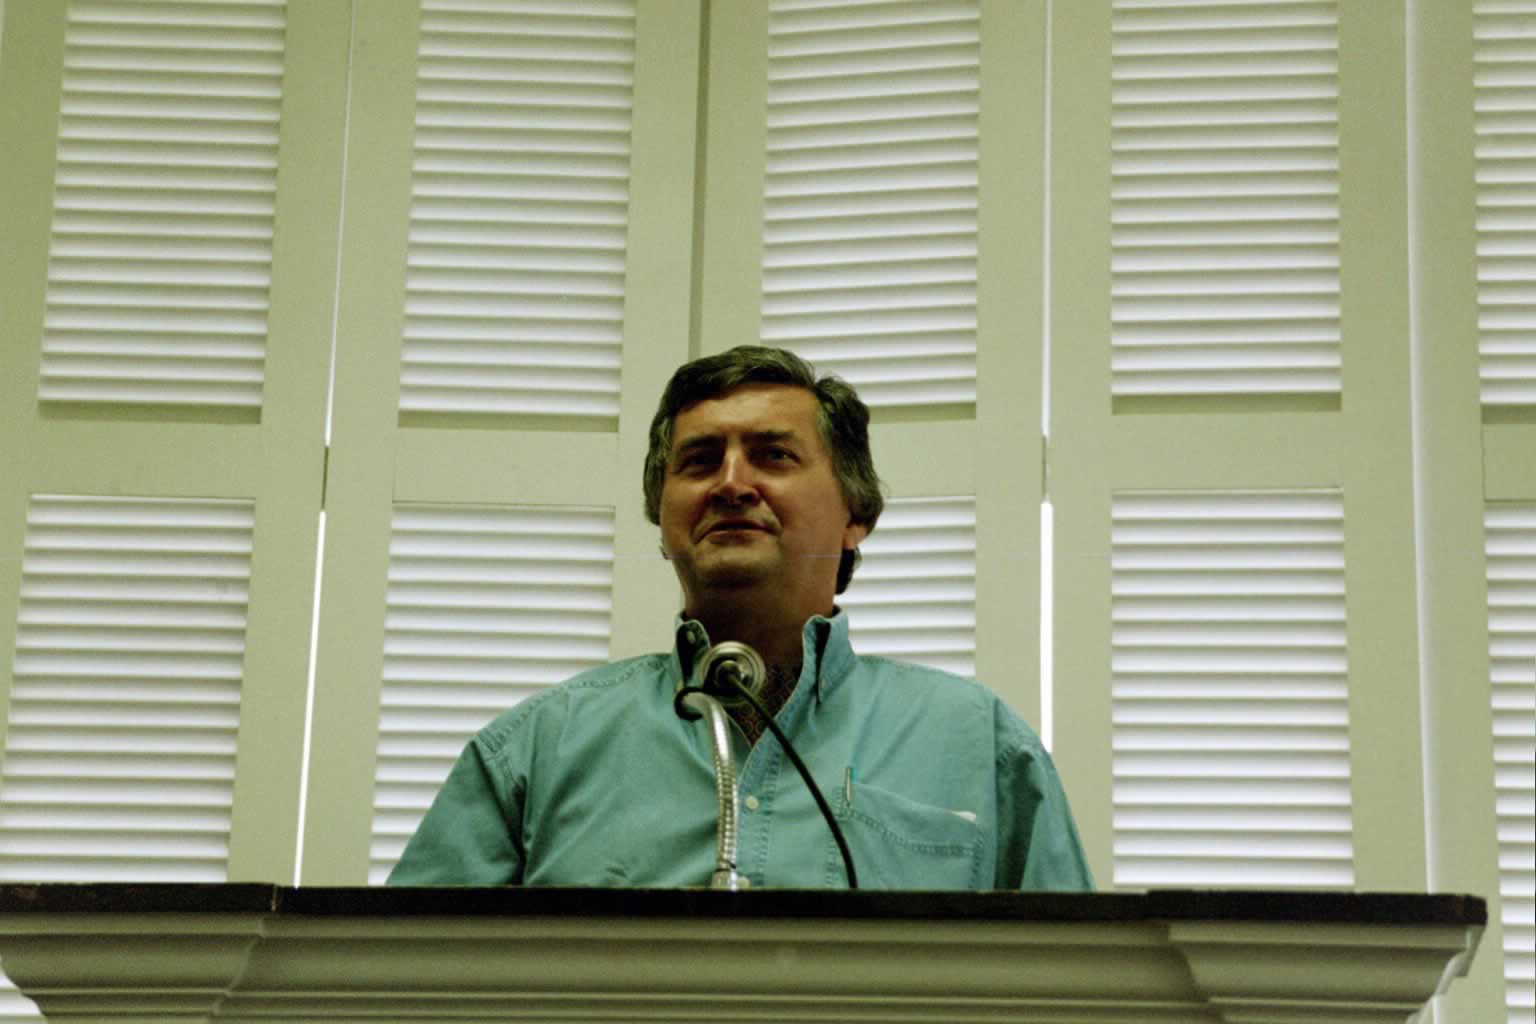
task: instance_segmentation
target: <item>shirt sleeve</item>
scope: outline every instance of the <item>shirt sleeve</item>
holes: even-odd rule
[[[524,859],[521,832],[523,787],[518,781],[508,785],[499,779],[479,736],[467,745],[387,880],[389,885],[466,885],[485,886],[521,883],[523,877]]]
[[[997,888],[1062,891],[1093,891],[1095,886],[1060,779],[1049,756],[1029,727],[999,700],[997,707],[997,807],[998,825]]]

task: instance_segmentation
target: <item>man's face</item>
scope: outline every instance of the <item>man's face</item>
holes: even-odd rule
[[[817,424],[818,403],[812,393],[802,388],[784,385],[747,385],[723,396],[686,407],[674,418],[672,445],[659,504],[662,547],[675,564],[690,614],[698,614],[713,597],[747,589],[803,618],[831,611],[841,551],[856,547],[868,530],[849,523],[849,512]]]

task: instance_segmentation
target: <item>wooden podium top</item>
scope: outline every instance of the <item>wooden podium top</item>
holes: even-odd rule
[[[0,884],[0,957],[13,981],[57,1024],[112,1020],[225,1021],[404,1019],[424,1021],[1027,1021],[1163,1024],[1178,1022],[1401,1022],[1467,971],[1487,919],[1486,903],[1475,896],[1303,891],[1157,891],[1146,893],[1061,893],[539,888],[307,888],[234,882],[229,884]]]
[[[636,918],[681,917],[1057,922],[1232,922],[1392,924],[1486,926],[1486,900],[1472,895],[1290,890],[1156,890],[1140,893],[973,892],[763,889],[732,892],[703,889],[508,887],[293,887],[261,883],[0,883],[0,914],[76,914],[243,913],[338,916],[620,916]]]

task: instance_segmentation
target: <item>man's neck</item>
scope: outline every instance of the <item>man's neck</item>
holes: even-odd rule
[[[712,644],[729,640],[744,643],[756,650],[768,666],[792,678],[797,678],[801,667],[803,644],[803,629],[811,614],[775,614],[773,610],[716,603],[706,609],[685,611],[685,617],[698,619],[704,626]],[[830,607],[824,614],[832,614]]]
[[[784,613],[762,603],[751,605],[739,602],[717,601],[700,611],[685,611],[685,617],[698,619],[705,627],[712,644],[733,640],[749,645],[763,658],[768,671],[768,678],[758,697],[770,716],[775,716],[791,695],[802,668],[804,626],[812,614]],[[733,705],[730,712],[751,743],[755,743],[766,727],[760,717],[746,704]],[[830,615],[835,610],[829,607],[824,614]]]

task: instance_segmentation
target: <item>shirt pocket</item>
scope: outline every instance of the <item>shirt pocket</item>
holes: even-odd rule
[[[922,803],[888,790],[855,781],[838,795],[833,811],[848,844],[861,888],[942,890],[976,888],[983,834],[972,813]],[[846,886],[846,871],[834,839],[828,838],[827,885]]]

